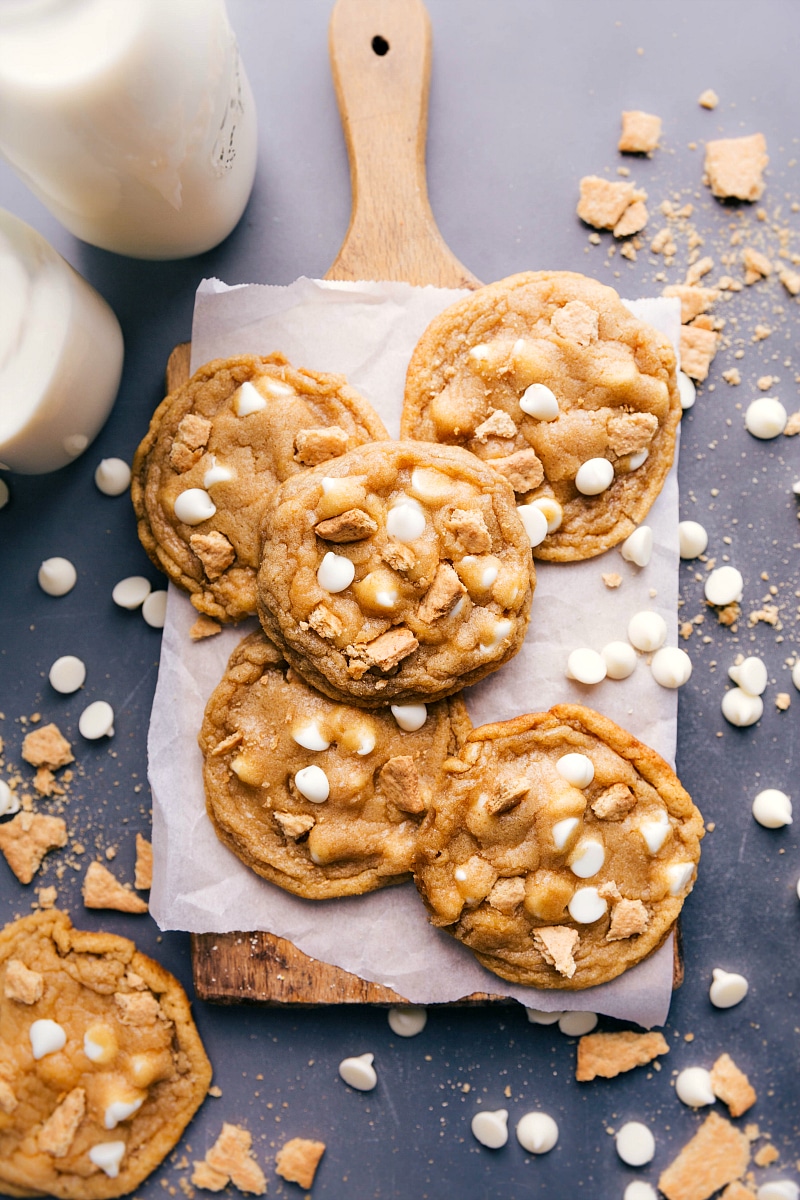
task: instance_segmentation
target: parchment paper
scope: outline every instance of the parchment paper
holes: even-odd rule
[[[648,959],[610,983],[579,991],[540,990],[508,984],[477,964],[470,951],[429,925],[412,883],[363,896],[322,902],[304,901],[260,879],[219,843],[205,814],[200,752],[196,740],[206,701],[220,679],[231,651],[256,622],[246,623],[200,643],[191,643],[187,632],[197,616],[186,595],[171,586],[149,737],[149,773],[153,794],[154,879],[149,908],[161,928],[201,932],[264,930],[289,939],[304,953],[391,988],[416,1004],[447,1002],[477,991],[506,995],[532,1007],[549,1010],[591,1010],[650,1026],[665,1022],[672,992],[672,939]],[[476,725],[567,702],[587,704],[615,720],[672,762],[676,743],[677,695],[657,685],[643,657],[630,679],[586,687],[567,680],[564,672],[568,653],[579,645],[600,649],[610,640],[625,640],[629,616],[642,609],[658,610],[668,624],[668,644],[676,644],[678,575],[676,465],[647,519],[656,540],[650,564],[642,570],[624,561],[617,549],[581,564],[538,564],[531,623],[524,645],[514,660],[465,693],[471,717]],[[212,358],[280,349],[293,363],[317,370],[340,372],[375,405],[391,435],[397,436],[406,368],[411,351],[430,320],[466,292],[394,283],[338,283],[301,278],[289,287],[250,285],[230,288],[216,280],[204,281],[197,292],[192,339],[192,370]],[[677,300],[631,301],[631,311],[666,332],[677,346],[680,324]],[[623,585],[610,591],[600,577],[608,571],[621,574]]]

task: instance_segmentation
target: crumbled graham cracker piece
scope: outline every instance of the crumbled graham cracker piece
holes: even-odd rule
[[[789,415],[784,431],[784,436],[791,437],[800,433],[800,411],[797,411]]]
[[[668,1200],[706,1200],[727,1184],[739,1179],[744,1175],[750,1160],[750,1144],[747,1138],[728,1121],[712,1112],[697,1132],[660,1176],[658,1186]]]
[[[133,992],[129,993],[118,992],[113,995],[118,1009],[118,1018],[122,1024],[132,1027],[142,1026],[146,1027],[154,1024],[158,1017],[160,1010],[159,1002],[152,993]]]
[[[712,304],[718,299],[720,294],[717,289],[705,288],[698,286],[690,286],[685,285],[670,285],[663,288],[662,295],[666,297],[676,297],[680,300],[681,308],[681,323],[687,324],[700,314],[705,313]]]
[[[460,547],[468,554],[481,554],[491,549],[491,537],[482,514],[477,511],[454,509],[449,519],[445,522],[447,529],[453,533]]]
[[[475,430],[474,437],[479,442],[484,444],[492,438],[516,438],[517,427],[513,419],[502,409],[492,409],[489,416]]]
[[[642,901],[637,899],[633,900],[622,898],[614,906],[609,929],[606,935],[606,941],[624,940],[642,933],[647,928],[650,918],[646,908]]]
[[[272,816],[284,835],[293,840],[297,840],[312,829],[316,822],[314,817],[298,814],[294,814],[287,811],[273,811]]]
[[[242,1192],[263,1196],[266,1191],[266,1180],[263,1172],[252,1155],[252,1135],[245,1128],[225,1122],[217,1141],[207,1152],[203,1162],[195,1162],[192,1180],[195,1186],[218,1192],[230,1181]]]
[[[366,512],[358,508],[352,508],[343,513],[320,522],[315,527],[315,532],[320,538],[337,543],[350,543],[364,539],[377,531],[378,526],[376,521]]]
[[[582,347],[590,345],[598,340],[599,332],[599,320],[598,313],[588,305],[579,300],[572,300],[555,310],[550,319],[551,328],[561,338]]]
[[[120,883],[110,871],[99,862],[93,861],[88,867],[83,881],[82,894],[85,907],[95,909],[112,909],[118,911],[132,913],[143,913],[149,911],[145,901],[131,890]]]
[[[218,531],[213,531],[206,533],[194,534],[190,536],[189,541],[190,548],[201,562],[207,578],[211,581],[218,579],[235,560],[236,554],[233,546],[227,537]]]
[[[779,273],[778,278],[786,290],[790,295],[795,296],[800,294],[800,273],[790,270],[784,267]]]
[[[418,648],[419,643],[411,630],[402,626],[391,629],[368,643],[347,647],[346,653],[356,660],[352,667],[357,667],[357,660],[363,660],[368,670],[372,665],[387,673]]]
[[[24,811],[0,827],[0,850],[4,855],[9,866],[20,882],[24,884],[30,883],[46,854],[51,850],[65,846],[67,839],[66,824],[63,819]]]
[[[734,198],[751,202],[760,198],[764,190],[763,171],[769,161],[766,151],[766,140],[760,132],[749,136],[709,141],[706,145],[705,172],[713,195],[719,198]]]
[[[152,844],[139,833],[137,833],[135,842],[136,850],[136,855],[134,871],[134,884],[137,890],[148,890],[152,887],[153,871],[153,853]]]
[[[618,145],[618,151],[625,153],[634,153],[649,154],[658,147],[662,124],[661,117],[638,110],[622,111],[622,130]]]
[[[613,228],[614,238],[628,237],[640,232],[646,227],[649,216],[647,208],[642,200],[637,200],[628,207]]]
[[[500,879],[495,883],[487,897],[488,904],[505,915],[509,915],[523,902],[525,894],[525,880],[519,876]]]
[[[577,931],[566,926],[539,927],[533,931],[533,943],[548,964],[556,968],[559,974],[567,978],[572,978],[576,969],[573,952],[580,939]]]
[[[777,693],[775,700],[775,706],[780,711],[787,711],[791,704],[791,697],[789,693]]]
[[[601,575],[602,581],[606,587],[613,590],[619,587],[623,583],[622,576],[616,572],[606,572]]]
[[[669,1052],[669,1046],[661,1033],[655,1032],[636,1033],[632,1030],[612,1033],[599,1033],[586,1035],[579,1040],[576,1070],[576,1080],[588,1081],[597,1077],[610,1078],[651,1061],[656,1057]]]
[[[745,284],[750,285],[763,278],[767,278],[772,272],[773,267],[771,261],[763,254],[752,247],[748,246],[743,249],[742,256],[745,272]]]
[[[348,447],[348,434],[343,428],[336,426],[299,430],[295,439],[295,459],[306,467],[314,466],[345,453]]]
[[[544,468],[535,451],[529,448],[516,451],[508,456],[488,459],[489,464],[507,479],[515,491],[521,494],[534,490],[542,481],[544,477]]]
[[[732,1181],[720,1195],[720,1200],[756,1200],[756,1194],[751,1190],[739,1181]]]
[[[189,630],[189,636],[191,640],[196,641],[202,640],[209,637],[214,636],[222,631],[222,626],[217,622],[211,618],[205,615],[199,615]]]
[[[625,182],[614,182],[595,176],[585,176],[580,181],[580,198],[577,208],[577,216],[587,224],[599,229],[612,229],[617,225],[626,209],[633,204],[647,199],[647,194],[636,189],[633,184]]]
[[[312,1186],[319,1162],[326,1149],[326,1143],[316,1140],[300,1138],[293,1138],[282,1146],[276,1155],[275,1166],[276,1173],[289,1182],[295,1182],[305,1189]]]
[[[486,811],[495,816],[505,813],[518,806],[522,799],[531,789],[531,781],[523,777],[503,782],[498,791],[492,794],[486,802]]]
[[[36,768],[43,767],[56,770],[74,761],[70,744],[63,736],[54,722],[30,732],[24,739],[21,752],[23,759]]]
[[[39,972],[29,969],[20,959],[9,959],[4,984],[4,995],[6,999],[27,1005],[31,1005],[39,1001],[43,995],[44,978]]]
[[[308,618],[308,625],[320,636],[326,639],[335,639],[341,635],[344,627],[339,617],[324,604],[320,603],[313,609]]]
[[[718,106],[719,99],[716,93],[713,89],[707,89],[702,92],[698,98],[698,104],[706,109],[712,110]]]
[[[716,355],[719,337],[717,333],[692,324],[681,326],[680,347],[681,369],[694,380],[701,382],[707,378],[710,365]]]
[[[716,1060],[710,1073],[712,1092],[727,1105],[732,1117],[739,1117],[756,1102],[757,1096],[745,1073],[739,1069],[728,1054],[723,1054]]]
[[[605,789],[591,804],[592,812],[601,820],[616,820],[627,814],[636,805],[636,797],[628,785],[621,783],[616,783]]]
[[[64,1158],[69,1151],[86,1110],[86,1093],[82,1087],[74,1087],[57,1106],[39,1130],[36,1139],[39,1150],[56,1158]]]
[[[722,377],[725,382],[732,386],[738,386],[741,382],[741,375],[739,370],[735,367],[722,372]]]
[[[384,795],[402,811],[412,813],[424,812],[424,804],[419,788],[419,779],[415,763],[411,755],[394,756],[386,762],[379,772],[379,781]]]
[[[38,907],[43,910],[53,908],[56,903],[58,894],[55,886],[41,887],[37,889]]]
[[[694,286],[699,283],[700,279],[713,270],[714,262],[710,256],[704,256],[692,264],[687,270],[684,282],[686,286]]]
[[[460,598],[468,591],[450,564],[445,562],[438,565],[433,581],[419,606],[417,613],[419,620],[427,624],[431,624],[449,613]]]
[[[755,1164],[761,1167],[769,1166],[780,1158],[780,1154],[775,1146],[771,1144],[764,1144],[754,1156],[754,1160]]]

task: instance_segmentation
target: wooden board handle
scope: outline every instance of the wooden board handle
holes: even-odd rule
[[[429,18],[422,0],[338,0],[333,10],[329,30],[329,46],[333,78],[350,161],[352,204],[350,225],[338,255],[326,277],[347,280],[400,280],[419,285],[432,284],[445,287],[478,286],[478,281],[451,253],[437,227],[428,200],[425,167],[425,150],[431,58],[431,34]]]

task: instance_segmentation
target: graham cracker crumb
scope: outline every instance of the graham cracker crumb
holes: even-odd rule
[[[90,863],[85,875],[82,890],[83,899],[85,907],[96,909],[112,909],[118,911],[132,913],[143,913],[149,911],[145,901],[130,889],[121,884],[109,870],[97,861]]]
[[[53,795],[64,795],[64,789],[57,782],[54,774],[48,767],[39,767],[36,772],[33,783],[34,789],[41,795],[45,797],[49,797]]]
[[[31,1005],[39,1001],[43,994],[44,978],[40,973],[29,969],[20,959],[9,959],[4,982],[4,994],[5,998],[22,1004]]]
[[[669,1052],[669,1046],[661,1033],[655,1032],[637,1033],[631,1030],[612,1033],[599,1033],[586,1035],[579,1040],[576,1070],[576,1080],[588,1081],[597,1077],[610,1078],[651,1061],[658,1056]]]
[[[148,890],[152,887],[153,869],[153,855],[152,844],[140,834],[136,833],[136,856],[134,872],[134,886],[140,890]]]
[[[705,329],[694,324],[681,326],[680,343],[680,353],[681,369],[694,380],[701,382],[707,378],[710,366],[716,354],[718,343],[718,333]]]
[[[769,161],[766,151],[766,142],[763,134],[758,133],[749,136],[711,141],[706,144],[705,173],[713,195],[719,198],[734,198],[751,202],[760,198],[764,190],[763,171]]]
[[[288,1181],[297,1183],[305,1189],[312,1186],[319,1162],[326,1149],[325,1142],[301,1138],[294,1138],[283,1145],[276,1156],[275,1165],[276,1173]]]
[[[679,1154],[660,1176],[658,1186],[668,1200],[705,1200],[726,1185],[743,1177],[750,1160],[750,1144],[747,1138],[727,1120],[712,1112],[695,1135],[683,1148]]]
[[[633,153],[650,154],[658,147],[662,124],[661,117],[638,110],[622,111],[622,130],[618,145],[618,151],[625,153]]]
[[[756,1194],[739,1181],[734,1181],[721,1193],[720,1200],[756,1200]]]
[[[739,370],[735,367],[722,372],[722,377],[725,382],[732,386],[737,386],[741,384],[741,375]]]
[[[629,205],[646,200],[646,192],[638,191],[632,183],[624,182],[614,182],[595,176],[585,176],[580,181],[580,198],[577,208],[577,214],[581,220],[597,229],[615,229]]]
[[[713,89],[705,89],[700,95],[698,99],[698,104],[702,107],[709,110],[716,108],[719,102],[719,98]]]
[[[261,1196],[266,1192],[266,1180],[263,1172],[251,1153],[252,1136],[247,1129],[225,1122],[216,1143],[207,1151],[204,1162],[195,1162],[191,1181],[195,1186],[218,1192],[231,1181],[240,1191]]]
[[[765,1144],[754,1156],[754,1160],[755,1164],[761,1167],[769,1166],[780,1158],[779,1152],[773,1144]]]
[[[676,297],[680,300],[681,308],[681,324],[687,324],[704,312],[719,298],[720,293],[717,289],[705,288],[696,285],[692,286],[684,284],[682,285],[669,285],[662,290],[662,295],[666,297]]]
[[[778,693],[775,699],[775,705],[778,710],[782,712],[788,710],[791,704],[791,696],[787,693]]]
[[[216,635],[222,631],[222,626],[211,618],[204,615],[200,615],[189,629],[189,636],[191,640],[196,641],[202,640]]]
[[[756,1102],[757,1096],[746,1075],[736,1065],[728,1054],[724,1054],[716,1060],[710,1074],[712,1092],[727,1105],[732,1117],[739,1117]]]
[[[784,430],[784,435],[789,437],[797,435],[800,431],[800,411],[797,411],[789,415],[786,426]]]
[[[30,883],[46,854],[53,849],[63,847],[67,841],[66,824],[63,819],[23,811],[0,827],[0,850],[4,855],[9,866],[20,882],[24,884]]]
[[[534,944],[548,964],[555,967],[559,974],[567,978],[572,978],[576,969],[573,952],[579,941],[579,936],[576,930],[564,926],[539,927],[533,931],[533,938]]]
[[[83,1088],[75,1087],[64,1097],[41,1127],[36,1138],[39,1149],[55,1158],[64,1158],[69,1151],[86,1110],[86,1094]]]
[[[37,889],[38,905],[39,908],[45,910],[53,908],[56,903],[58,894],[55,886],[49,886],[45,887],[41,887]]]
[[[43,767],[56,770],[75,760],[71,751],[71,746],[53,722],[29,733],[24,739],[21,752],[23,759],[35,767]]]
[[[622,577],[619,573],[613,572],[608,572],[601,575],[602,581],[607,588],[612,589],[618,588],[623,582]]]

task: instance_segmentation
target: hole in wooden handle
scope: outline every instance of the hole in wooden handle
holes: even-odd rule
[[[382,57],[388,53],[390,46],[387,40],[379,34],[372,38],[371,46],[375,54]]]

